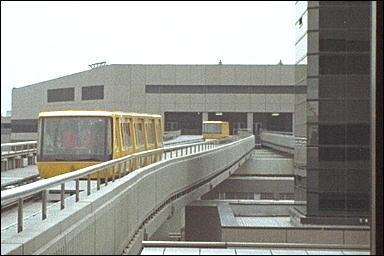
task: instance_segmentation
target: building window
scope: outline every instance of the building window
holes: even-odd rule
[[[51,89],[48,89],[47,92],[47,102],[55,102],[70,101],[74,101],[74,88],[72,87],[70,88]]]
[[[11,132],[14,133],[33,133],[37,132],[38,120],[36,119],[23,119],[19,120],[11,120]]]
[[[98,86],[88,86],[82,87],[82,100],[93,100],[104,99],[104,86],[102,85]]]
[[[269,86],[261,85],[150,85],[146,84],[145,87],[145,92],[147,93],[166,94],[170,93],[175,94],[233,94],[258,94],[262,93],[271,94],[294,94],[296,89],[296,93],[306,93],[306,86],[302,86],[282,85],[284,86],[278,85]]]
[[[274,194],[272,193],[261,193],[260,195],[260,199],[263,200],[273,200],[274,198]]]

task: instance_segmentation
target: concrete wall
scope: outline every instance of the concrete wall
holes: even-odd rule
[[[288,153],[293,155],[295,151],[295,143],[294,136],[290,135],[281,134],[266,132],[262,132],[261,135],[261,142],[262,146],[264,146],[283,152]]]
[[[75,204],[72,197],[68,198],[66,203],[67,207],[63,210],[48,214],[48,219],[39,222],[38,215],[35,223],[25,226],[25,230],[18,234],[2,234],[1,254],[121,254],[125,248],[129,245],[128,253],[135,254],[139,253],[141,241],[154,233],[174,210],[183,207],[190,202],[197,199],[228,177],[241,164],[246,160],[239,160],[248,154],[254,146],[254,137],[252,136],[229,146],[224,146],[204,152],[156,163],[135,171],[112,183],[98,192],[86,197],[82,194],[80,202]],[[171,197],[187,189],[191,189],[190,194],[184,194],[178,199],[172,201]],[[208,184],[202,185],[203,180],[208,180]],[[203,191],[191,190],[195,187]]]
[[[155,113],[162,114],[166,112],[267,112],[294,112],[294,94],[280,93],[236,94],[229,93],[209,94],[177,94],[173,93],[161,94],[145,92],[145,85],[168,85],[172,86],[187,85],[220,85],[239,86],[243,85],[260,86],[279,86],[284,85],[295,86],[295,72],[297,68],[293,65],[121,65],[113,64],[39,83],[19,88],[14,88],[12,92],[12,120],[29,119],[37,118],[39,112],[51,110],[74,109],[99,109]],[[75,87],[75,101],[59,102],[47,102],[47,89]],[[104,100],[81,100],[81,86],[104,85]],[[14,140],[18,140],[19,134],[12,135]]]

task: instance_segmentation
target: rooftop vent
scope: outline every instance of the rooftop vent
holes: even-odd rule
[[[102,62],[91,64],[88,66],[91,67],[93,69],[99,67],[107,65],[106,64],[105,60],[104,62]]]

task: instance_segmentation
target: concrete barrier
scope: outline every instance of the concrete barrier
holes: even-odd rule
[[[295,140],[293,135],[276,133],[270,132],[262,132],[260,136],[261,138],[261,142],[262,146],[264,146],[283,152],[291,154],[294,154],[295,148]]]
[[[81,192],[79,202],[75,203],[73,197],[66,198],[66,208],[62,211],[51,209],[48,213],[49,217],[45,221],[38,220],[39,216],[30,224],[26,223],[24,231],[16,234],[2,233],[1,254],[120,254],[125,250],[131,254],[137,254],[141,248],[141,241],[155,232],[165,219],[173,213],[175,208],[182,207],[199,197],[213,188],[237,169],[246,159],[254,147],[254,137],[251,136],[242,140],[207,151],[155,163],[130,173],[87,197]]]

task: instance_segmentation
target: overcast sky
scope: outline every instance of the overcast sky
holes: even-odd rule
[[[229,2],[207,1],[193,2],[110,2],[45,2],[27,2],[1,1],[1,112],[3,116],[11,108],[12,87],[21,87],[90,69],[89,64],[105,61],[109,64],[217,64],[220,58],[224,64],[277,64],[281,58],[283,64],[294,64],[295,49],[294,44],[294,25],[295,1],[269,2]]]

